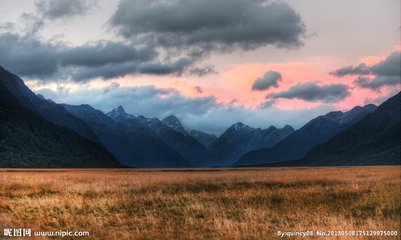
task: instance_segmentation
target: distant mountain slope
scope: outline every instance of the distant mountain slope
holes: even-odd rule
[[[57,125],[66,127],[72,130],[82,136],[95,142],[99,142],[99,140],[96,136],[94,132],[82,121],[66,111],[62,106],[51,101],[45,99],[33,93],[24,83],[22,79],[15,75],[7,71],[0,67],[0,82],[18,102],[19,104],[43,117],[47,120]]]
[[[309,122],[301,128],[290,135],[282,141],[273,147],[269,148],[266,148],[250,152],[241,157],[235,164],[237,166],[259,165],[259,164],[279,162],[292,161],[299,159],[312,148],[318,144],[328,141],[329,139],[345,130],[359,121],[370,112],[374,111],[377,107],[373,105],[368,105],[363,107],[355,107],[351,110],[344,113],[340,111],[332,112],[314,119]]]
[[[374,112],[368,115],[359,122],[342,133],[336,136],[329,141],[315,147],[310,151],[300,160],[294,163],[300,165],[385,165],[392,164],[397,165],[401,164],[401,159],[400,155],[401,149],[401,131],[400,127],[401,123],[400,119],[401,107],[401,94],[399,93],[386,101]]]
[[[217,140],[217,139],[216,135],[212,134],[210,134],[200,131],[195,130],[191,130],[189,133],[189,135],[197,140],[201,143],[206,147],[209,147],[213,142]]]
[[[65,109],[88,124],[97,135],[104,146],[121,162],[127,166],[136,167],[192,167],[191,163],[173,149],[161,141],[155,133],[137,121],[132,115],[126,114],[122,107],[109,113],[110,117],[100,111],[95,109],[88,105],[73,106],[69,105],[64,105]],[[127,119],[131,120],[125,124],[120,122]],[[115,117],[114,121],[111,117]]]
[[[0,167],[27,167],[31,168],[46,167],[60,168],[71,167],[117,167],[121,166],[114,157],[101,146],[82,137],[66,128],[54,125],[33,112],[20,105],[18,100],[9,92],[0,79]]]
[[[146,127],[147,131],[157,135],[160,140],[165,144],[170,147],[186,159],[190,161],[192,166],[199,167],[203,167],[214,166],[219,163],[211,152],[202,144],[194,138],[189,135],[182,126],[180,121],[175,116],[171,116],[161,121],[156,118],[146,118],[140,115],[137,119],[131,115],[125,113],[121,112],[118,117],[114,116],[114,120],[125,126],[129,130],[139,126]],[[113,112],[117,112],[118,108],[107,114],[111,117]]]
[[[244,154],[252,150],[273,146],[291,134],[295,130],[290,126],[286,126],[282,129],[278,129],[273,126],[263,130],[261,129],[255,129],[248,126],[240,122],[233,125],[229,128],[214,142],[210,145],[210,149],[221,159],[222,159],[225,165],[230,165]]]

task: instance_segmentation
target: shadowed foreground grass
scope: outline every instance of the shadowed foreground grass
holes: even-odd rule
[[[399,166],[393,167],[272,168],[258,169],[168,171],[164,170],[48,170],[42,171],[36,170],[0,169],[0,231],[6,227],[14,228],[18,227],[41,231],[49,231],[56,230],[89,231],[91,236],[80,239],[277,239],[276,231],[335,230],[400,230],[401,200],[401,170]],[[357,239],[384,239],[372,237],[363,237]],[[398,236],[385,239],[400,239]],[[306,239],[293,237],[290,239]],[[337,239],[327,237],[323,239]]]

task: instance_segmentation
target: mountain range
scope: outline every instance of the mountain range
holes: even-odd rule
[[[322,116],[320,116],[312,120],[280,142],[269,148],[265,148],[249,152],[240,158],[235,164],[236,166],[247,165],[256,165],[264,163],[270,163],[296,160],[300,158],[315,146],[326,141],[358,122],[369,113],[375,111],[377,107],[373,105],[367,105],[363,107],[355,107],[351,110],[347,112],[335,111]]]
[[[0,67],[0,167],[149,167],[158,168],[253,166],[282,165],[356,165],[383,164],[400,164],[400,93],[390,99],[378,107],[374,105],[358,106],[346,112],[336,111],[315,118],[297,130],[286,124],[282,129],[271,126],[264,129],[251,127],[241,122],[235,123],[219,136],[194,129],[189,130],[185,128],[177,117],[172,115],[160,120],[139,115],[135,116],[126,112],[121,105],[106,114],[88,105],[80,105],[76,106],[56,103],[32,92],[19,77]]]

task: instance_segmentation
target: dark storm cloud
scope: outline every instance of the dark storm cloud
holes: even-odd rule
[[[55,76],[57,80],[68,79],[79,82],[84,82],[94,78],[110,79],[124,76],[130,74],[142,74],[165,75],[171,74],[180,75],[190,67],[196,59],[192,58],[161,58],[158,52],[156,52],[151,48],[136,48],[129,44],[120,42],[104,42],[106,41],[95,42],[76,47],[71,47],[59,42],[42,42],[37,37],[8,33],[0,33],[0,64],[11,71],[23,77],[37,78],[42,81],[53,81]]]
[[[401,72],[401,52],[398,51],[393,52],[382,61],[376,64],[369,66],[363,63],[355,67],[351,66],[343,68],[338,69],[331,73],[332,74],[340,77],[348,75],[359,75],[357,79],[353,82],[358,86],[362,88],[368,88],[376,91],[385,86],[392,86],[400,84]],[[364,76],[366,75],[372,75],[370,76]]]
[[[151,0],[121,0],[116,11],[110,20],[110,25],[118,30],[121,35],[130,40],[152,42],[164,47],[195,47],[207,52],[214,50],[227,50],[233,47],[237,47],[245,50],[253,49],[270,44],[282,47],[299,47],[302,43],[301,39],[305,32],[305,26],[300,16],[286,3],[279,1],[251,0],[247,1],[239,0],[179,0],[173,1]]]
[[[266,90],[272,87],[278,87],[278,82],[281,81],[282,78],[280,73],[278,72],[273,71],[269,71],[265,73],[263,77],[256,79],[254,83],[253,82],[252,90],[256,90],[261,91]]]
[[[350,93],[347,86],[343,84],[333,84],[320,86],[315,83],[311,82],[301,83],[291,87],[286,91],[281,92],[267,95],[267,98],[272,98],[274,99],[279,98],[296,99],[300,99],[311,102],[316,101],[321,101],[329,103],[333,102],[337,102],[342,100],[350,95]]]

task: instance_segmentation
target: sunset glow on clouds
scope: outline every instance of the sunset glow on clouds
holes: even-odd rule
[[[348,110],[356,105],[379,104],[400,90],[400,11],[399,0],[379,1],[354,1],[355,15],[339,16],[338,22],[347,20],[353,23],[346,26],[335,25],[336,15],[332,13],[343,9],[347,1],[331,1],[326,5],[318,1],[221,0],[215,1],[180,0],[167,4],[161,1],[123,0],[119,1],[89,0],[64,1],[44,0],[33,3],[5,0],[0,19],[0,65],[21,76],[33,90],[55,101],[73,104],[88,104],[106,112],[119,105],[123,105],[130,113],[160,118],[172,114],[177,115],[187,127],[218,133],[233,123],[241,121],[252,126],[265,128],[272,124],[281,127],[287,123],[299,127],[314,117],[332,110]],[[336,70],[359,69],[358,66],[369,69],[369,73],[333,74]],[[64,11],[56,11],[59,4],[73,4]],[[308,3],[314,5],[318,13],[307,8]],[[82,27],[78,19],[86,20]],[[371,16],[371,11],[376,11],[377,15]],[[83,29],[88,29],[87,35]]]

